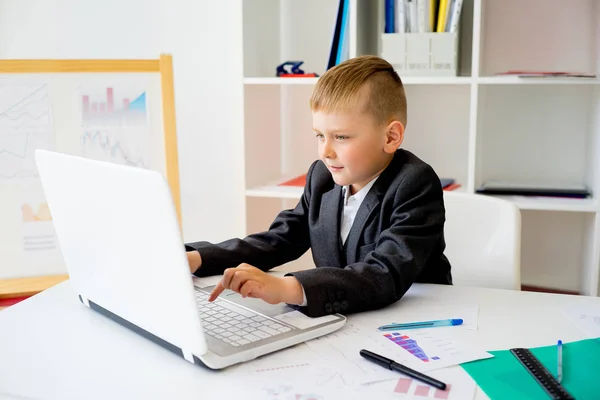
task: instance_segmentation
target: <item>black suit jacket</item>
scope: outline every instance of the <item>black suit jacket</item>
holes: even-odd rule
[[[344,246],[340,237],[340,219],[342,208],[342,187],[334,183],[330,173],[321,161],[314,161],[307,174],[307,182],[302,196],[295,209],[282,211],[273,222],[268,231],[250,235],[244,239],[233,239],[217,244],[205,242],[188,243],[186,250],[199,250],[203,263],[196,276],[205,276],[223,273],[224,269],[246,262],[265,271],[298,258],[310,248],[317,268],[290,273],[297,278],[305,290],[307,305],[300,310],[313,317],[338,312],[351,313],[384,307],[399,300],[414,282],[452,284],[450,265],[443,253],[445,246],[443,231],[445,219],[443,196],[440,180],[432,168],[410,152],[401,149],[397,151],[390,165],[382,172],[361,204]]]

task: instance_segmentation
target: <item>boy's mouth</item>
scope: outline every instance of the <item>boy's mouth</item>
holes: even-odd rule
[[[329,169],[333,172],[337,172],[342,170],[343,168],[344,167],[330,166],[329,165]]]

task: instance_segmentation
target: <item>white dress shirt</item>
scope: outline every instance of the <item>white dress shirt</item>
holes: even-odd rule
[[[340,237],[342,243],[344,245],[354,221],[358,210],[360,206],[377,179],[378,175],[363,187],[363,188],[353,195],[350,195],[349,185],[342,188],[343,204],[343,211],[341,220]],[[306,295],[302,286],[303,294],[303,301],[301,306],[306,306],[307,304]]]
[[[344,198],[343,207],[343,213],[341,223],[340,233],[342,244],[344,244],[347,238],[359,208],[365,198],[378,177],[375,177],[366,185],[354,195],[350,195],[349,186],[344,186],[342,194]]]

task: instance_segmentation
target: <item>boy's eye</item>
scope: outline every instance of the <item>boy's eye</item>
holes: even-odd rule
[[[339,140],[343,140],[348,139],[348,136],[340,135],[336,135],[336,139]]]
[[[316,133],[316,137],[319,139],[323,139],[324,137],[324,135],[320,133]]]

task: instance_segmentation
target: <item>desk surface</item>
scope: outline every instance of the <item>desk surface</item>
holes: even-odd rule
[[[39,399],[104,399],[108,398],[145,399],[164,398],[193,399],[266,398],[250,396],[243,382],[226,371],[213,372],[191,364],[83,306],[76,298],[69,280],[0,312],[0,398]],[[461,330],[461,337],[489,351],[514,347],[530,347],[555,344],[557,337],[567,342],[586,338],[584,334],[559,310],[566,306],[575,306],[600,308],[600,298],[451,286],[421,285],[413,286],[401,301],[377,313],[388,313],[397,317],[405,306],[413,311],[434,301],[477,303],[479,307],[478,330]],[[488,398],[479,388],[475,399]],[[361,320],[358,316],[349,316],[349,322]]]

